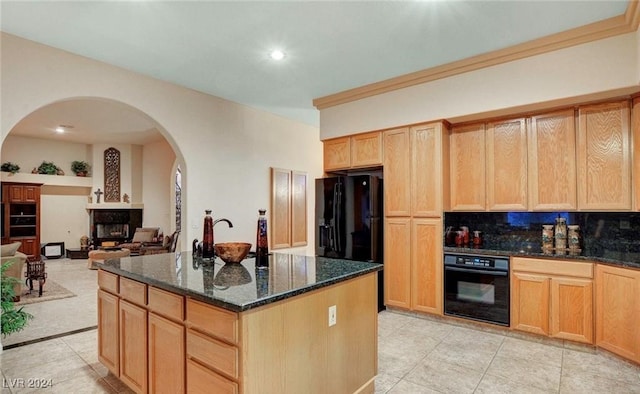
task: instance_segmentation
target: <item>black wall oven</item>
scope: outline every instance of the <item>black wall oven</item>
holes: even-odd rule
[[[444,313],[448,315],[466,318],[504,326],[509,326],[510,293],[509,288],[509,257],[496,256],[444,253]]]

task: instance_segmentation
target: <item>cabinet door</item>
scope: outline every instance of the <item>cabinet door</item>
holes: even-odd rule
[[[577,185],[576,174],[576,148],[575,117],[573,109],[532,117],[529,135],[528,156],[529,200],[531,209],[540,211],[557,210],[573,210],[577,208],[577,200],[576,189]]]
[[[543,335],[549,335],[549,278],[545,276],[528,274],[516,272],[512,272],[511,287],[511,328]]]
[[[640,308],[640,271],[597,264],[596,269],[596,345],[628,359],[640,362]]]
[[[99,289],[97,299],[98,321],[98,360],[109,369],[114,375],[119,376],[119,323],[118,318],[119,314],[118,310],[119,302],[118,297],[109,293]]]
[[[411,231],[409,218],[393,218],[385,220],[384,242],[384,283],[385,289],[384,293],[385,305],[399,307],[399,308],[410,309],[411,273],[410,267],[411,263]]]
[[[438,314],[442,314],[443,282],[442,273],[443,269],[442,232],[442,221],[438,219],[412,219],[411,246],[411,306],[413,310]]]
[[[21,242],[21,246],[19,247],[18,251],[27,255],[32,255],[38,257],[40,256],[39,242],[37,242],[36,238],[27,238],[22,237],[18,238],[11,238],[9,243],[16,242]]]
[[[158,392],[175,393],[185,393],[185,330],[183,325],[178,324],[156,315],[153,313],[149,313],[148,322],[148,356],[149,392],[154,393]]]
[[[626,102],[610,103],[581,107],[579,111],[579,125],[577,155],[578,185],[578,208],[589,210],[631,210],[631,163],[629,119],[629,104]]]
[[[408,128],[403,128],[386,131],[384,135],[384,204],[385,216],[409,216],[411,212],[410,184],[411,180],[411,174],[410,170],[411,164],[410,137]]]
[[[351,167],[369,167],[382,165],[382,159],[383,155],[382,146],[382,132],[373,132],[369,133],[357,135],[351,137]]]
[[[147,310],[120,299],[119,311],[119,323],[120,369],[120,379],[137,393],[147,393]]]
[[[220,394],[234,394],[238,393],[238,384],[191,360],[187,360],[186,363],[187,387],[187,392],[190,394],[209,394],[213,393]]]
[[[589,279],[563,278],[551,278],[551,329],[550,334],[554,337],[592,344],[593,342],[593,328],[594,324],[593,315],[593,281]]]
[[[40,198],[40,187],[38,186],[25,186],[27,185],[23,186],[22,197],[22,201],[25,202],[39,202]]]
[[[633,101],[632,122],[633,141],[634,163],[633,172],[635,196],[634,208],[636,211],[640,211],[640,152],[640,128],[640,97],[636,97]]]
[[[24,187],[21,185],[10,185],[9,188],[9,202],[23,202],[23,195]]]
[[[440,122],[410,128],[411,156],[411,214],[415,217],[441,217],[443,209],[444,177],[443,166],[443,128]]]
[[[482,211],[486,209],[485,172],[485,127],[483,123],[453,128],[450,137],[450,187],[451,211]]]
[[[350,156],[351,152],[350,143],[350,137],[344,137],[323,141],[324,155],[324,170],[329,171],[349,168],[351,164],[351,160]]]

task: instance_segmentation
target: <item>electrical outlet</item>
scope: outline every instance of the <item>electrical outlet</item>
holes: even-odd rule
[[[329,326],[332,326],[336,324],[337,320],[337,309],[336,305],[332,305],[334,306],[330,306],[328,310],[328,322]]]

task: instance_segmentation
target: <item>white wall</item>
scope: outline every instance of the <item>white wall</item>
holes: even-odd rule
[[[85,208],[87,203],[86,188],[74,188],[64,187],[60,188],[43,186],[42,190],[41,199],[41,243],[56,242],[64,242],[66,248],[80,248],[80,238],[83,236],[91,236],[89,229],[89,213]]]
[[[88,145],[84,144],[50,140],[10,135],[5,140],[2,146],[1,152],[2,162],[10,161],[20,165],[20,173],[30,173],[32,169],[36,168],[44,161],[52,162],[62,169],[66,175],[74,175],[71,169],[71,162],[77,160],[91,162],[89,155]]]
[[[321,128],[320,137],[325,139],[367,131],[442,119],[455,120],[455,118],[492,111],[630,87],[640,87],[640,34],[634,32],[538,55],[370,97],[321,110],[320,115]]]
[[[93,192],[100,188],[104,193],[104,151],[110,148],[116,148],[120,153],[120,195],[121,201],[125,192],[130,198],[131,203],[142,203],[142,193],[139,186],[142,175],[142,170],[141,166],[142,158],[142,147],[137,145],[121,144],[95,144],[91,146],[95,160],[92,165]],[[101,203],[105,203],[104,194],[101,197]],[[93,203],[98,202],[94,196]]]
[[[171,234],[176,225],[173,222],[172,206],[174,202],[174,174],[172,173],[175,160],[175,155],[171,147],[165,140],[145,145],[143,148],[141,168],[142,167],[142,184],[143,196],[142,201],[144,204],[143,221],[143,225],[147,227],[159,227],[165,235]]]
[[[193,238],[201,238],[202,224],[205,209],[213,209],[215,218],[226,217],[234,222],[234,229],[216,228],[216,241],[232,240],[255,242],[255,223],[258,208],[269,207],[269,166],[276,166],[309,172],[309,179],[322,176],[322,149],[317,128],[168,83],[22,39],[1,32],[1,47],[0,132],[3,140],[18,121],[40,107],[63,99],[83,97],[97,97],[114,100],[138,109],[153,121],[172,147],[179,162],[183,162],[184,184],[183,211],[186,225],[181,236],[188,249]],[[313,182],[309,182],[309,234],[313,234]],[[296,250],[305,253],[314,250],[310,247]]]

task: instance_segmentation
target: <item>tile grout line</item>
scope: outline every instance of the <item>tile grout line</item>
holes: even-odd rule
[[[473,393],[475,393],[485,377],[491,365],[495,359],[495,358],[504,345],[505,340],[506,336],[502,336],[502,340],[499,347],[498,348],[494,354],[491,360],[484,371],[481,377],[473,391]]]
[[[76,334],[97,329],[97,326],[90,326],[83,328],[74,330],[62,333],[50,335],[45,337],[33,339],[9,345],[3,346],[3,351],[4,351],[24,346],[47,341],[60,338],[67,336]]]

